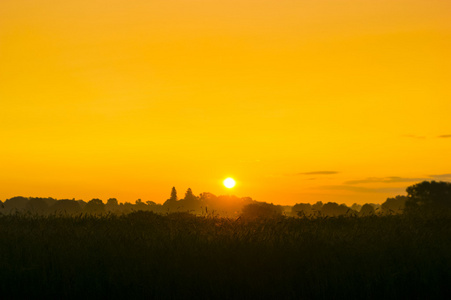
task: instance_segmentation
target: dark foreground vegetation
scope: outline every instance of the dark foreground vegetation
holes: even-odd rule
[[[356,217],[322,217],[313,219],[278,217],[264,220],[260,219],[200,217],[184,213],[175,213],[164,216],[150,212],[136,212],[124,215],[59,215],[34,215],[16,214],[0,215],[0,298],[123,298],[176,299],[318,299],[446,299],[451,293],[451,217],[447,214],[428,215],[420,214]]]

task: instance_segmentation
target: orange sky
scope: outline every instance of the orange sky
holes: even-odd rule
[[[407,186],[422,180],[451,180],[451,0],[361,0],[347,1],[325,0],[134,0],[59,1],[1,0],[0,7],[0,200],[17,195],[84,199],[117,197],[120,201],[151,200],[162,203],[174,185],[181,196],[189,186],[194,192],[231,193],[277,204],[324,201],[347,203],[383,202],[387,197],[402,193]],[[228,192],[220,183],[228,176],[235,178],[238,185]]]

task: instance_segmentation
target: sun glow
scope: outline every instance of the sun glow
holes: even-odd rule
[[[234,179],[232,178],[226,178],[223,182],[224,186],[230,189],[234,187],[236,183]]]
[[[406,182],[429,174],[444,175],[451,173],[450,79],[451,75],[451,1],[400,0],[316,1],[271,0],[189,1],[185,0],[85,1],[44,1],[0,0],[0,135],[3,141],[0,151],[0,201],[19,195],[68,199],[116,198],[121,202],[133,202],[139,198],[164,203],[169,187],[190,188],[196,191],[238,194],[274,204],[292,205],[299,203],[334,202],[352,204],[378,203],[405,192]],[[239,181],[229,189],[220,181],[235,175]]]

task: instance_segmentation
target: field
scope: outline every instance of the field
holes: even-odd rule
[[[0,291],[2,298],[18,298],[43,296],[54,298],[136,298],[171,299],[340,299],[345,298],[368,299],[376,298],[443,299],[451,293],[451,218],[446,216],[438,217],[386,216],[306,219],[284,218],[253,221],[198,217],[182,213],[163,216],[148,212],[137,212],[122,216],[50,216],[0,215]]]

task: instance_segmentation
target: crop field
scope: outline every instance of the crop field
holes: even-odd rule
[[[55,298],[139,298],[162,299],[380,299],[443,299],[451,294],[451,218],[447,216],[382,216],[305,219],[299,218],[283,218],[247,221],[242,219],[209,218],[180,213],[163,216],[148,212],[136,212],[122,216],[62,216],[0,215],[0,294],[2,298],[46,297]]]

